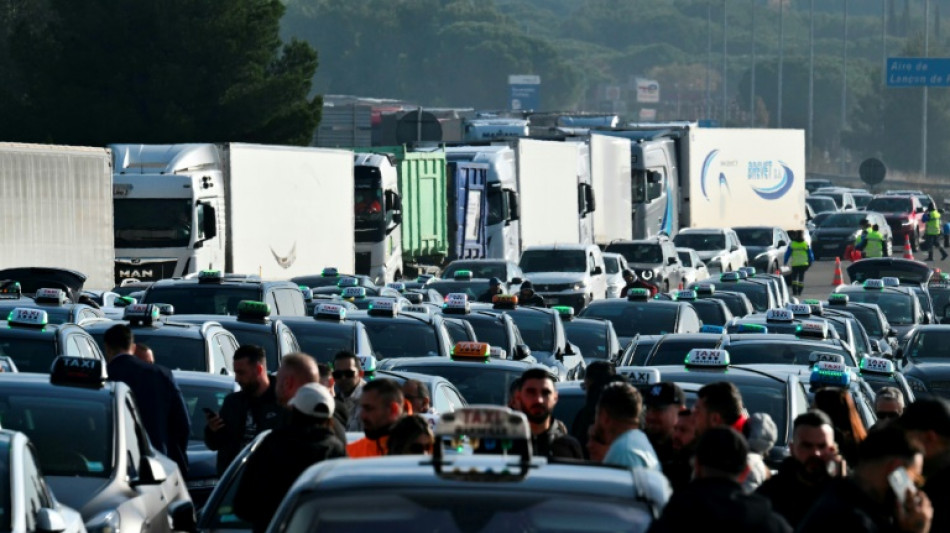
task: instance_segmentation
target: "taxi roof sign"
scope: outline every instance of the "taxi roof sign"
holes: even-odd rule
[[[776,308],[772,308],[767,311],[766,316],[766,321],[783,322],[790,322],[794,320],[794,313],[789,309]]]
[[[150,326],[159,320],[160,316],[160,310],[158,306],[151,304],[134,304],[126,307],[123,316],[124,319],[129,321],[133,325],[139,325]]]
[[[638,386],[642,386],[653,385],[661,381],[661,375],[659,370],[655,368],[643,367],[635,367],[628,372],[622,372],[631,384]]]
[[[14,282],[8,281],[1,285],[0,286],[0,298],[5,299],[19,299],[22,295],[22,290],[20,282]]]
[[[812,352],[809,356],[809,361],[813,363],[828,362],[837,363],[841,365],[845,365],[845,359],[843,355],[834,353],[820,352]]]
[[[339,274],[338,269],[333,267],[327,267],[322,270],[321,275],[323,277],[337,277]]]
[[[894,362],[885,358],[875,357],[865,357],[861,360],[860,367],[862,373],[867,373],[887,375],[892,375],[896,370]]]
[[[445,298],[443,306],[443,313],[452,314],[468,314],[470,311],[470,305],[468,295],[464,293],[449,293]]]
[[[175,309],[173,305],[165,303],[156,303],[152,305],[154,305],[158,308],[161,315],[170,316],[175,314]]]
[[[507,351],[502,348],[498,346],[491,346],[490,351],[490,355],[492,358],[503,359],[507,359]]]
[[[48,315],[46,311],[40,309],[28,308],[14,308],[9,314],[7,318],[8,324],[12,325],[30,327],[45,327],[48,323]]]
[[[823,339],[827,339],[829,335],[829,328],[827,322],[807,321],[803,321],[796,329],[796,334],[799,336],[811,337]]]
[[[849,302],[849,295],[842,293],[834,293],[829,296],[828,301],[829,305],[847,305]]]
[[[697,292],[693,290],[680,290],[675,293],[676,300],[689,301],[697,299]]]
[[[741,323],[736,326],[735,333],[756,333],[767,334],[769,331],[767,327],[760,324]]]
[[[645,301],[649,299],[650,293],[649,289],[639,288],[633,288],[628,290],[627,295],[627,300],[640,301]]]
[[[377,360],[375,356],[371,355],[359,355],[358,357],[360,364],[361,368],[364,373],[372,373],[376,372],[377,368]]]
[[[750,278],[754,277],[757,273],[757,269],[755,267],[749,266],[745,266],[747,267],[740,267],[737,271],[743,272]]]
[[[806,304],[796,304],[790,303],[785,307],[792,312],[794,316],[811,316],[811,307]]]
[[[725,332],[725,328],[723,326],[711,325],[704,325],[700,327],[699,333],[704,333],[721,334]]]
[[[470,280],[474,277],[470,270],[459,270],[454,273],[453,278],[456,280]]]
[[[491,356],[491,347],[489,343],[464,341],[455,344],[452,349],[452,356],[453,360],[478,360],[487,363]]]
[[[342,290],[341,296],[344,298],[365,298],[367,294],[366,288],[362,287],[348,287]]]
[[[727,282],[738,282],[741,278],[739,273],[734,271],[729,272],[725,272],[720,275],[720,281]]]
[[[688,352],[685,362],[686,368],[694,368],[698,367],[705,368],[723,368],[729,366],[730,360],[728,351],[719,349],[693,349]]]
[[[498,295],[493,296],[492,301],[494,309],[513,309],[517,307],[518,301],[517,295],[498,294]]]
[[[399,292],[405,292],[406,288],[406,284],[402,282],[391,282],[386,285],[386,287],[393,289]]]
[[[323,303],[316,306],[314,310],[314,318],[322,318],[336,320],[344,320],[346,316],[346,308],[340,305],[329,303]]]
[[[831,362],[818,362],[814,367],[810,376],[810,383],[813,387],[818,386],[826,386],[847,387],[851,381],[851,376],[844,364]]]
[[[358,278],[352,277],[343,277],[337,282],[337,286],[341,288],[348,287],[358,287],[360,282]]]
[[[198,275],[198,283],[220,283],[223,278],[222,272],[219,270],[201,270]]]
[[[885,285],[882,279],[868,279],[864,281],[863,286],[866,289],[883,289]]]
[[[574,317],[574,308],[571,306],[553,306],[552,309],[556,310],[560,315],[562,320],[571,321]]]
[[[66,292],[61,289],[55,288],[39,288],[34,295],[34,301],[38,303],[50,303],[60,305],[66,303],[67,299]]]
[[[736,271],[740,280],[742,279],[746,279],[749,277],[748,273],[741,269]]]
[[[369,304],[367,312],[372,316],[385,316],[394,317],[398,315],[397,300],[390,298],[380,298],[374,300]]]
[[[237,309],[237,315],[239,319],[257,319],[259,320],[267,318],[272,313],[269,304],[263,302],[250,300],[243,300],[239,302]]]
[[[443,413],[436,425],[435,434],[437,441],[442,437],[467,437],[471,439],[496,439],[527,440],[531,437],[527,420],[524,414],[504,407],[483,405],[464,407],[448,413]]]
[[[896,287],[900,286],[900,280],[896,277],[889,276],[881,278],[881,280],[885,287]]]
[[[298,286],[298,287],[302,294],[305,301],[309,302],[313,300],[313,292],[311,288],[307,286],[302,285]]]
[[[698,295],[713,295],[716,288],[714,284],[701,284],[696,286],[695,290]]]
[[[52,362],[50,373],[50,380],[51,384],[98,388],[103,386],[107,379],[106,368],[103,361],[99,359],[64,356],[59,356]]]

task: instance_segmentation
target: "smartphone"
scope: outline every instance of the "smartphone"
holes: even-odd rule
[[[888,475],[888,481],[892,490],[896,496],[900,505],[904,506],[906,494],[909,489],[912,493],[916,493],[916,488],[912,482],[905,467],[898,467]]]
[[[212,410],[209,408],[205,407],[202,409],[206,416],[211,417],[216,416],[216,413]]]

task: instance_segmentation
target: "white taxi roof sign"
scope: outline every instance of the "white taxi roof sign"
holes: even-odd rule
[[[864,357],[860,364],[861,373],[867,373],[891,375],[895,372],[895,365],[893,361],[884,358],[874,357]]]
[[[459,437],[495,439],[526,440],[530,438],[529,426],[525,415],[504,407],[481,405],[461,408],[449,413],[443,413],[436,425],[435,434],[438,442],[439,437]]]
[[[767,311],[766,316],[766,321],[786,322],[790,322],[794,320],[794,313],[790,309],[772,308]]]
[[[626,377],[631,384],[640,386],[652,385],[661,382],[661,375],[659,370],[655,368],[643,367],[631,367],[628,369],[618,369],[619,372]]]
[[[884,283],[882,279],[866,279],[862,286],[866,289],[881,289],[885,287]]]
[[[338,281],[337,286],[342,288],[347,287],[354,287],[359,286],[360,282],[358,278],[352,277],[346,276],[348,277],[343,277]]]
[[[124,319],[133,324],[137,324],[150,325],[160,319],[160,309],[156,306],[152,304],[142,304],[136,303],[126,307],[123,315]]]
[[[362,287],[348,287],[343,289],[341,296],[344,298],[365,298],[367,293],[366,288]]]
[[[691,349],[687,355],[685,363],[687,368],[694,367],[719,368],[728,367],[730,360],[728,351],[719,349]]]
[[[820,361],[815,364],[814,369],[825,372],[847,372],[847,366],[842,362]]]
[[[314,316],[320,318],[328,318],[338,320],[344,320],[346,315],[346,308],[340,305],[327,303],[317,305],[314,311]]]
[[[799,325],[797,333],[800,335],[825,339],[829,337],[829,330],[827,322],[804,321]]]
[[[889,277],[882,277],[881,280],[885,287],[896,287],[900,286],[900,282],[899,278],[895,277],[887,276]]]
[[[400,292],[404,292],[406,289],[406,284],[402,282],[391,282],[386,285],[386,287],[393,289]]]
[[[28,308],[14,308],[9,314],[7,318],[8,323],[12,325],[38,327],[45,327],[48,323],[48,315],[46,311],[40,309]]]
[[[823,352],[812,352],[809,356],[809,361],[813,363],[824,362],[828,362],[839,363],[843,365],[845,364],[845,359],[843,355],[839,354]]]
[[[490,355],[492,358],[505,359],[507,358],[507,351],[502,348],[498,346],[491,346],[490,351]]]
[[[470,312],[470,307],[468,295],[464,293],[450,293],[444,298],[443,311],[452,314],[466,314]]]
[[[36,302],[64,304],[67,300],[65,291],[57,288],[41,288],[36,291],[34,298]]]
[[[397,307],[397,303],[395,299],[387,298],[379,298],[371,302],[368,307],[368,313],[372,315],[380,315],[395,316],[398,314]]]
[[[790,303],[785,307],[789,310],[796,316],[810,316],[812,311],[811,306],[807,304],[798,304]]]

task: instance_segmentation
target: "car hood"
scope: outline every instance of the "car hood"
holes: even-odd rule
[[[846,269],[850,282],[862,282],[867,279],[887,277],[896,277],[903,283],[927,284],[934,272],[923,262],[900,258],[889,258],[873,258],[863,259],[851,264]]]
[[[723,249],[707,251],[701,251],[697,250],[697,255],[698,253],[699,258],[705,262],[716,257],[727,253],[727,250]]]
[[[903,372],[907,375],[930,381],[935,380],[941,381],[950,380],[950,359],[922,358],[917,358],[904,367]]]
[[[570,283],[583,281],[587,278],[584,272],[537,272],[535,273],[526,273],[524,276],[534,284]]]
[[[745,247],[749,256],[749,257],[753,257],[765,252],[772,250],[773,248],[769,246],[750,246],[746,245]]]

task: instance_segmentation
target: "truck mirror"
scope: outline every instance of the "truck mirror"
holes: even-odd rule
[[[509,221],[513,221],[520,220],[520,209],[519,194],[515,191],[509,190],[505,190],[506,194],[508,195],[509,211],[508,217]]]
[[[587,207],[587,214],[595,211],[596,207],[595,198],[593,189],[591,185],[585,185],[585,192]]]
[[[662,176],[660,172],[656,171],[647,171],[647,179],[648,183],[654,184],[662,182]]]
[[[599,275],[603,273],[603,271],[602,267],[598,265],[594,267],[591,271],[591,275]]]
[[[671,266],[676,264],[677,260],[677,258],[675,257],[669,257],[668,260],[668,264],[671,265]]]
[[[207,240],[215,237],[217,233],[217,229],[215,209],[211,204],[202,204],[202,208],[204,212],[203,217],[203,226],[202,230],[204,234],[204,238]]]
[[[393,224],[398,225],[402,223],[402,217],[401,212],[396,212],[392,213],[392,220]]]

